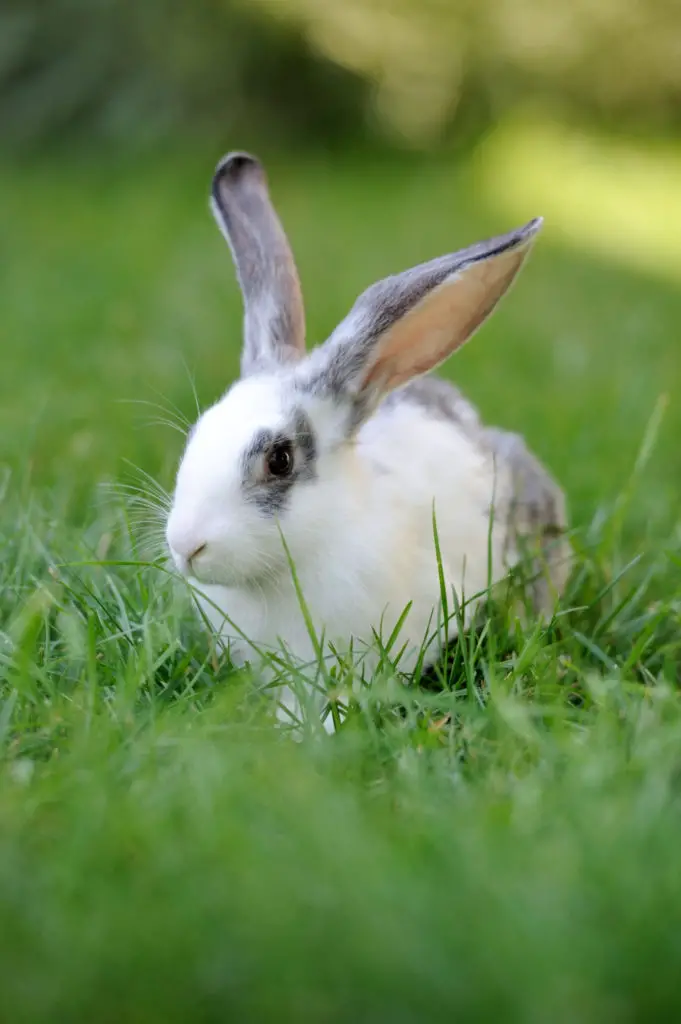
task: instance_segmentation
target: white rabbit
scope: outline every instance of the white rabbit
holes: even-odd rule
[[[375,631],[388,638],[410,602],[395,649],[404,648],[399,669],[409,672],[426,642],[426,663],[436,660],[442,635],[437,630],[441,594],[433,525],[434,511],[447,592],[466,597],[466,622],[491,582],[500,581],[520,556],[521,538],[533,545],[538,569],[531,596],[537,613],[548,613],[565,584],[569,563],[564,496],[519,436],[483,427],[475,410],[455,388],[438,378],[424,377],[462,345],[492,311],[518,273],[540,227],[540,218],[517,230],[386,278],[366,290],[325,344],[306,355],[303,302],[296,267],[283,229],[271,204],[263,169],[255,158],[241,153],[228,155],[217,167],[212,186],[212,210],[231,248],[244,298],[245,312],[242,377],[193,427],[179,468],[166,536],[176,567],[195,584],[205,614],[236,662],[253,659],[253,649],[286,649],[295,659],[313,660],[314,649],[296,593],[289,556],[318,635],[342,651],[364,649],[370,665]]]

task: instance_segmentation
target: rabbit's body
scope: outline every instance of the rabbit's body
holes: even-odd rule
[[[412,669],[426,644],[426,663],[438,656],[441,594],[433,521],[435,517],[450,611],[463,598],[466,624],[490,584],[501,580],[529,542],[536,576],[531,594],[537,613],[549,612],[565,581],[569,556],[562,492],[518,436],[483,427],[475,410],[452,385],[427,374],[468,338],[492,310],[519,271],[540,222],[390,277],[368,289],[326,343],[306,356],[301,291],[286,238],[270,204],[261,167],[252,158],[237,154],[220,164],[213,185],[213,210],[232,248],[245,298],[245,342],[241,379],[197,422],[180,465],[167,535],[177,567],[194,581],[207,618],[237,661],[252,659],[254,651],[286,649],[297,661],[309,662],[315,653],[291,571],[291,558],[316,633],[337,651],[359,650],[368,669],[378,657],[377,633],[385,644],[408,606],[393,652],[401,651],[400,669]]]
[[[364,425],[350,444],[339,446],[320,462],[321,470],[292,495],[284,534],[317,637],[324,636],[337,652],[346,650],[351,640],[369,672],[378,657],[373,630],[386,642],[406,607],[411,605],[395,649],[405,648],[399,664],[408,673],[422,654],[426,665],[438,657],[441,591],[433,525],[434,510],[447,593],[464,601],[464,621],[468,623],[488,585],[500,581],[520,554],[508,512],[514,497],[514,464],[507,451],[523,456],[515,461],[534,469],[533,484],[514,504],[523,510],[522,532],[530,538],[532,519],[541,523],[553,548],[547,550],[547,566],[537,566],[538,579],[548,586],[541,611],[560,588],[569,563],[564,545],[557,548],[551,534],[566,525],[560,491],[515,434],[484,430],[473,407],[448,382],[430,376],[393,394]],[[313,661],[314,650],[287,559],[268,549],[248,557],[263,557],[263,568],[250,579],[236,579],[234,585],[197,584],[197,594],[207,618],[237,664],[253,658],[255,651],[277,651],[282,643],[296,661]],[[251,436],[245,408],[266,406],[281,418],[290,386],[282,375],[252,379],[235,387],[242,389],[244,436]],[[333,450],[336,425],[331,417],[315,443]],[[249,547],[253,533],[246,524],[238,543],[242,550]],[[209,535],[207,513],[203,507],[203,535]],[[449,620],[448,636],[456,636],[456,620]],[[225,495],[215,494],[216,506],[225,504]],[[219,524],[213,546],[217,546],[222,528]],[[502,440],[508,450],[500,456]]]
[[[493,497],[500,511],[508,497],[509,476],[504,466],[497,467],[496,482],[492,452],[456,419],[436,416],[406,393],[386,404],[361,428],[354,442],[337,450],[307,489],[301,486],[288,511],[291,525],[282,527],[306,602],[319,636],[324,628],[327,638],[341,651],[352,637],[356,646],[371,645],[373,628],[387,640],[407,604],[412,604],[400,636],[400,645],[407,644],[401,665],[407,672],[414,664],[424,640],[429,639],[433,658],[436,654],[440,585],[433,532],[433,507],[448,593],[453,586],[460,597],[473,598],[488,588],[490,551],[493,580],[504,576],[505,519],[500,516],[489,526]],[[288,563],[281,561],[270,577],[267,573],[247,585],[232,587],[202,586],[208,598],[203,607],[217,632],[231,641],[232,654],[242,658],[253,655],[225,616],[248,638],[256,638],[259,646],[276,649],[282,640],[292,655],[306,661],[314,654]],[[467,617],[475,606],[473,601],[466,607]],[[464,403],[451,388],[451,398]],[[466,402],[466,415],[474,415]]]

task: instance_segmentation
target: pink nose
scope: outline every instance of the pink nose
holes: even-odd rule
[[[178,568],[184,573],[192,569],[192,561],[201,554],[207,547],[206,541],[196,545],[195,541],[190,541],[183,543],[178,543],[176,538],[172,538],[170,545],[172,551],[173,551]]]
[[[185,556],[188,563],[191,563],[194,558],[205,550],[207,546],[205,542],[196,547],[189,555]]]
[[[195,528],[195,524],[184,522],[172,513],[167,524],[166,539],[180,572],[186,573],[191,567],[191,563],[207,548],[207,543],[201,536],[202,532]]]

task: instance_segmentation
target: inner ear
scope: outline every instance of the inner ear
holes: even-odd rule
[[[368,366],[361,379],[360,390],[377,388],[382,391],[400,387],[412,378],[433,370],[465,343],[489,315],[507,290],[521,267],[527,253],[526,246],[505,251],[457,270],[433,289],[378,339]]]

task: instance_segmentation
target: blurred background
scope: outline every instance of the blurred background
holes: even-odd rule
[[[285,145],[302,144],[342,148],[361,139],[420,148],[478,136],[522,101],[540,99],[558,111],[621,130],[673,133],[681,123],[681,11],[675,0],[577,0],[569,5],[550,0],[454,0],[292,0],[148,0],[144,5],[122,0],[4,0],[0,22],[3,141],[18,146],[39,146],[68,140],[154,147],[160,140],[201,135],[215,140],[232,132],[263,133]]]
[[[0,987],[4,1020],[20,1022],[389,1021],[393,1024],[460,1020],[619,1022],[678,1020],[679,980],[681,723],[675,686],[681,673],[681,0],[0,0]],[[157,523],[132,489],[154,477],[170,488],[188,421],[224,391],[238,370],[242,311],[231,258],[207,208],[212,171],[224,152],[245,148],[261,156],[300,267],[311,344],[323,341],[363,289],[379,278],[543,216],[546,224],[517,284],[475,338],[444,367],[490,423],[521,432],[567,491],[580,558],[569,611],[548,629],[492,626],[459,647],[444,693],[395,688],[388,671],[359,694],[366,712],[330,743],[288,743],[261,718],[262,681],[231,671],[178,585],[154,567],[143,569],[127,534]]]
[[[322,341],[355,298],[374,279],[544,214],[547,228],[516,289],[473,343],[447,368],[491,421],[521,431],[567,485],[577,522],[585,522],[626,483],[651,417],[666,412],[631,520],[633,531],[669,529],[679,497],[681,341],[681,7],[676,0],[240,0],[4,0],[0,12],[0,345],[0,459],[10,486],[60,483],[76,516],[87,508],[83,500],[101,480],[124,473],[127,459],[169,483],[182,439],[152,420],[168,418],[144,402],[189,416],[219,395],[237,368],[241,304],[226,250],[207,213],[207,192],[214,164],[228,148],[250,148],[267,160],[273,194],[297,252],[307,299],[310,341]]]

